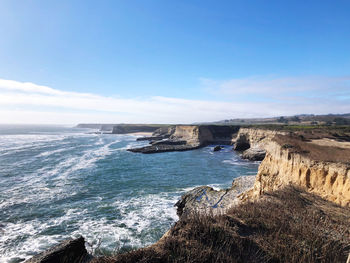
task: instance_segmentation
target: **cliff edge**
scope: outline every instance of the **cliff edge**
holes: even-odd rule
[[[257,150],[266,152],[255,179],[244,185],[246,192],[237,191],[238,179],[230,189],[217,191],[207,186],[196,188],[184,195],[177,204],[179,220],[158,242],[151,246],[111,257],[96,257],[92,262],[272,262],[344,262],[350,259],[350,129],[340,130],[323,129],[319,130],[283,130],[255,128],[225,128],[192,125],[188,126],[176,126],[165,143],[158,141],[152,143],[150,150],[167,143],[172,146],[163,151],[174,150],[174,146],[200,147],[213,142],[235,143],[233,148],[238,151]]]
[[[210,125],[209,125],[177,125],[168,130],[168,134],[162,133],[162,136],[158,136],[160,131],[156,130],[149,139],[151,145],[139,148],[129,149],[128,151],[148,154],[149,153],[156,153],[174,151],[184,151],[196,149],[211,144],[220,144],[229,145],[233,144],[236,135],[239,129],[239,126]],[[142,138],[143,140],[147,138]]]

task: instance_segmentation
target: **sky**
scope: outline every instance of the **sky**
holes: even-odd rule
[[[300,114],[350,113],[350,1],[296,1],[268,1],[148,0],[125,0],[101,1],[77,0],[43,1],[0,0],[0,123],[72,124],[85,123],[187,123],[239,118],[286,116]]]

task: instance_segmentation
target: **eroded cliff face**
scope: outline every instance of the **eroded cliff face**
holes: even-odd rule
[[[253,189],[251,192],[251,197],[258,197],[264,193],[270,191],[274,191],[291,184],[299,186],[328,200],[343,206],[350,206],[350,166],[348,163],[313,160],[301,153],[294,153],[291,149],[285,148],[277,142],[272,141],[266,145],[267,154],[260,166]]]
[[[175,131],[173,134],[170,138],[175,140],[182,140],[187,142],[187,144],[196,145],[200,145],[201,142],[200,137],[204,137],[202,136],[200,136],[200,130],[199,126],[195,125],[178,125],[175,127]],[[209,136],[210,138],[210,135],[206,135]]]
[[[233,141],[239,129],[239,126],[230,126],[208,125],[176,125],[175,131],[171,137],[171,139],[182,140],[186,141],[187,144],[196,145],[205,145],[213,143],[228,144],[232,144]]]
[[[239,132],[237,138],[238,148],[248,143],[248,147],[256,147],[266,150],[266,156],[260,165],[253,189],[247,192],[242,196],[244,200],[255,199],[267,192],[277,190],[289,185],[295,185],[320,196],[328,200],[343,206],[350,206],[350,148],[347,142],[342,142],[334,141],[332,145],[329,141],[327,146],[322,145],[322,140],[314,141],[300,139],[297,135],[285,132],[242,128]]]
[[[252,148],[256,148],[265,149],[266,144],[270,142],[276,134],[285,135],[287,134],[287,132],[271,130],[260,129],[254,128],[240,128],[236,138],[235,143],[234,149],[240,151],[247,150],[245,149]]]

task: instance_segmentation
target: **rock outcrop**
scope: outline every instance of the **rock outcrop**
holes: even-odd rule
[[[254,148],[250,148],[244,151],[241,156],[244,160],[245,159],[253,161],[261,161],[265,158],[266,152],[266,150],[259,148],[252,147]]]
[[[176,144],[175,141],[172,145],[172,143],[167,143],[156,145],[147,146],[138,148],[127,149],[129,150],[126,150],[132,152],[137,153],[149,154],[156,153],[170,152],[175,151],[185,151],[192,150],[200,148],[200,146],[192,145],[180,144]]]
[[[232,206],[237,204],[241,200],[237,198],[240,194],[251,188],[254,184],[255,176],[245,176],[243,177],[239,177],[234,180],[232,184],[232,187],[228,189],[216,190],[211,187],[207,186],[201,186],[194,189],[184,194],[181,198],[175,205],[177,208],[177,214],[180,216],[188,214],[195,212],[202,213],[215,213],[213,214],[223,213]]]
[[[254,128],[240,128],[235,141],[234,150],[239,151],[244,151],[250,148],[264,149],[266,144],[272,140],[275,136],[276,135],[287,135],[288,133],[289,132],[264,129]]]
[[[250,195],[257,198],[266,192],[280,189],[288,185],[297,185],[328,200],[343,206],[350,206],[350,151],[347,151],[349,163],[341,162],[337,162],[325,160],[318,160],[308,156],[308,152],[301,149],[294,150],[299,147],[292,144],[281,144],[272,140],[267,147],[267,154],[260,166],[254,187]]]
[[[25,262],[28,263],[85,263],[89,262],[92,258],[88,253],[85,247],[85,242],[83,237],[80,237],[76,239],[70,239],[63,241],[58,245],[51,248],[33,257]]]
[[[253,147],[243,153],[243,157],[249,157],[251,151],[256,151],[253,149],[260,149],[266,151],[266,156],[259,167],[259,169],[253,189],[242,195],[243,199],[250,200],[257,198],[267,192],[274,191],[290,185],[295,185],[320,196],[328,200],[343,206],[350,206],[350,143],[340,139],[336,135],[333,139],[332,134],[323,134],[320,138],[318,134],[312,133],[308,134],[274,131],[270,131],[254,129],[241,129],[237,137],[238,148],[247,143]],[[306,137],[317,138],[313,141]]]
[[[214,152],[219,151],[223,149],[223,147],[219,145],[215,146],[213,150]]]
[[[173,127],[169,127],[167,132],[165,136],[163,128],[163,132],[159,130],[150,137],[150,141],[151,139],[157,136],[162,136],[160,141],[151,141],[151,145],[140,148],[132,149],[128,150],[132,152],[149,153],[154,153],[174,151],[184,151],[196,149],[206,146],[210,144],[216,144],[231,145],[239,129],[239,126],[230,126],[208,125],[178,125]],[[170,135],[166,139],[166,135]]]

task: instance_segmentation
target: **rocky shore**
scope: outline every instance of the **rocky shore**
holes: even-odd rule
[[[150,137],[151,145],[130,151],[145,153],[190,150],[210,144],[233,144],[233,148],[242,153],[242,157],[251,160],[262,160],[257,176],[237,178],[229,189],[217,190],[207,186],[198,187],[183,195],[176,204],[179,221],[155,244],[149,247],[111,257],[101,257],[91,260],[95,262],[219,262],[273,262],[346,262],[350,249],[350,154],[350,130],[315,129],[311,131],[299,130],[279,130],[259,128],[240,128],[236,126],[225,126],[219,127],[190,125],[192,126],[176,126],[163,133],[154,134]],[[68,262],[63,260],[56,262]]]
[[[202,186],[195,188],[183,195],[179,201],[175,205],[177,208],[177,213],[179,217],[184,215],[188,215],[194,212],[202,213],[203,214],[207,213],[222,214],[224,213],[233,206],[237,205],[240,202],[239,195],[243,193],[253,187],[255,180],[255,176],[246,176],[242,177],[235,178],[232,184],[231,188],[219,190],[216,190],[211,187],[207,186]]]
[[[85,247],[85,241],[83,237],[80,237],[75,239],[68,239],[63,241],[59,244],[42,253],[41,253],[24,262],[27,263],[82,263],[86,263],[90,261],[94,257],[88,253]]]
[[[212,144],[232,145],[234,141],[233,141],[239,129],[239,126],[211,125],[177,125],[168,127],[168,129],[162,128],[155,131],[151,137],[146,137],[138,138],[138,140],[150,140],[150,145],[145,147],[130,149],[128,151],[147,154],[150,153],[157,153],[175,151],[185,151],[197,149]]]

